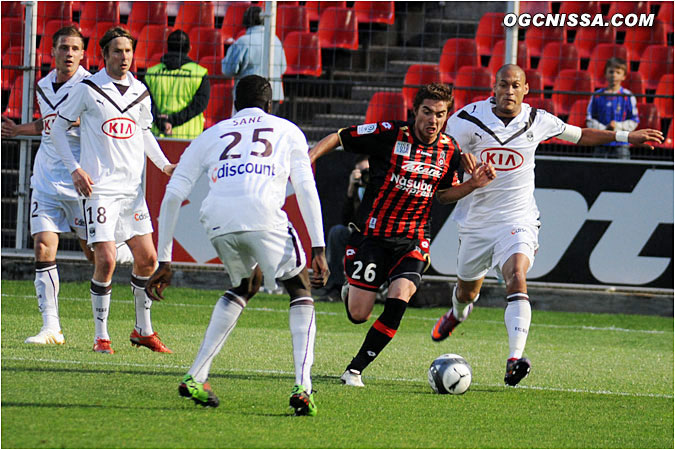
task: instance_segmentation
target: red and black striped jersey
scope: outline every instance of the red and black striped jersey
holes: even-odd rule
[[[404,237],[422,239],[429,239],[429,218],[433,197],[437,189],[449,188],[457,182],[457,171],[459,167],[461,150],[452,137],[443,133],[433,143],[426,145],[416,138],[412,130],[412,123],[400,122],[380,122],[349,127],[339,131],[338,135],[346,152],[369,154],[370,178],[357,215],[357,223],[364,236],[389,237]]]

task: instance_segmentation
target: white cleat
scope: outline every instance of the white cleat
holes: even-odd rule
[[[356,370],[352,369],[347,369],[340,378],[343,384],[350,386],[361,387],[365,387],[362,381],[360,372]]]
[[[28,337],[24,342],[28,344],[53,345],[61,345],[65,344],[65,339],[63,335],[62,331],[55,331],[47,329],[43,329],[36,336]]]

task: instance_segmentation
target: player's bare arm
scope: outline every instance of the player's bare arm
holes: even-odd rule
[[[2,115],[2,121],[1,134],[3,138],[12,138],[18,135],[40,135],[43,129],[43,123],[42,118],[26,124],[17,124],[12,120]]]
[[[472,178],[465,182],[447,189],[441,190],[436,193],[436,197],[439,202],[443,204],[453,203],[464,197],[474,191],[474,190],[485,186],[492,182],[496,177],[496,171],[490,163],[486,163],[475,167],[471,174]]]
[[[322,288],[326,283],[330,274],[325,254],[325,247],[312,247],[312,261],[311,266],[313,272],[311,276],[311,284],[313,288]]]
[[[325,137],[314,146],[309,152],[310,160],[312,164],[319,158],[324,155],[332,151],[340,145],[340,139],[338,133],[333,133]]]
[[[605,144],[616,141],[629,143],[635,145],[648,148],[653,150],[653,146],[646,143],[653,142],[662,143],[664,139],[663,132],[653,129],[643,129],[631,132],[619,131],[600,130],[589,128],[582,128],[581,138],[576,144],[586,146],[592,146]],[[622,137],[622,132],[627,134]]]

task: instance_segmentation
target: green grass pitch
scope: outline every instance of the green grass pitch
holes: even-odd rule
[[[369,323],[357,327],[346,320],[343,304],[318,303],[316,353],[313,376],[318,412],[317,417],[291,417],[288,403],[293,377],[287,296],[260,295],[252,300],[213,366],[210,381],[221,402],[219,409],[201,408],[178,396],[177,385],[195,356],[219,292],[170,287],[163,302],[153,305],[154,328],[175,354],[157,354],[131,346],[128,337],[133,327],[133,304],[129,286],[114,285],[109,326],[115,355],[92,353],[93,323],[87,283],[62,283],[59,306],[67,345],[42,347],[22,343],[42,326],[31,282],[2,281],[2,448],[673,448],[673,318],[534,311],[526,353],[533,363],[532,373],[516,389],[502,385],[508,347],[502,309],[478,307],[448,341],[433,343],[428,333],[443,309],[409,309],[394,340],[364,373],[365,389],[341,386],[339,377],[383,306],[377,305]],[[464,356],[473,367],[473,384],[465,396],[434,395],[427,383],[427,367],[436,356],[450,352]]]

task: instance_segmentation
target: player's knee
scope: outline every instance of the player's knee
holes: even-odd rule
[[[97,270],[101,273],[110,273],[110,274],[114,271],[115,265],[115,259],[114,255],[107,252],[100,252],[95,255],[95,263]]]
[[[503,274],[506,285],[507,291],[522,291],[526,289],[526,271],[518,269],[514,269],[509,272]]]
[[[371,314],[371,310],[367,309],[355,302],[349,304],[348,309],[348,317],[351,322],[357,324],[364,323],[370,318]]]

